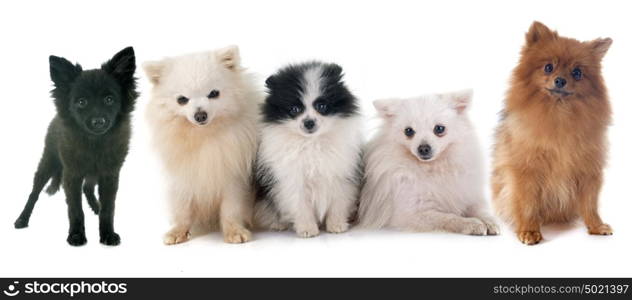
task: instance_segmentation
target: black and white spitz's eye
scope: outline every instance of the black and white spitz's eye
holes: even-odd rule
[[[76,105],[80,108],[84,108],[86,107],[88,103],[87,99],[83,98],[79,98],[76,102]]]
[[[404,133],[408,138],[409,136],[409,138],[414,136],[416,132],[415,131],[415,130],[410,127],[406,127],[408,128],[405,128]]]
[[[316,110],[321,114],[326,114],[328,109],[328,107],[326,103],[317,103],[315,106]]]
[[[302,110],[301,107],[297,106],[292,106],[290,109],[290,114],[293,116],[295,116],[301,113]]]
[[[580,68],[576,68],[572,70],[571,74],[574,79],[577,80],[577,81],[582,79],[583,74],[581,69]]]
[[[210,99],[214,99],[219,97],[220,93],[219,91],[214,89],[215,90],[213,90],[208,94],[207,98]]]
[[[546,64],[544,68],[545,73],[549,74],[549,73],[553,72],[554,68],[553,64],[549,63],[550,64]]]
[[[111,96],[106,96],[104,99],[104,103],[109,106],[110,104],[111,106],[114,102],[114,98]]]
[[[444,135],[445,135],[445,126],[441,125],[436,125],[433,131],[436,136],[440,137]]]
[[[188,103],[189,99],[187,97],[183,96],[179,96],[177,99],[178,104],[182,105],[186,105]]]

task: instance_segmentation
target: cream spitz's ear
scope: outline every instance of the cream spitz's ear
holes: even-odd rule
[[[464,113],[470,107],[473,95],[473,89],[465,89],[462,90],[444,94],[441,95],[441,98],[451,102],[453,108],[460,114]]]
[[[389,119],[395,116],[397,110],[401,104],[401,101],[398,99],[379,99],[381,100],[377,100],[373,101],[373,104],[377,111],[379,116],[385,119]]]
[[[159,84],[160,80],[161,76],[162,78],[163,73],[166,63],[163,59],[162,61],[149,61],[142,63],[142,67],[144,71],[151,83],[155,85]]]
[[[232,70],[237,70],[240,66],[240,54],[238,46],[234,45],[231,45],[216,51],[216,55],[219,60],[227,69]]]

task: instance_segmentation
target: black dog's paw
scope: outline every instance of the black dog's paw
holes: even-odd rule
[[[91,209],[95,214],[95,215],[99,215],[100,209],[100,203],[97,201],[89,201],[88,203]]]
[[[22,218],[18,218],[14,223],[14,226],[16,229],[20,229],[28,227],[28,225],[29,221]]]
[[[68,235],[67,241],[70,245],[75,246],[81,246],[86,244],[87,243],[87,239],[86,238],[85,233],[81,232],[82,233],[72,233]]]
[[[120,237],[117,233],[113,232],[109,233],[101,234],[100,241],[102,244],[110,246],[116,246],[120,244]]]

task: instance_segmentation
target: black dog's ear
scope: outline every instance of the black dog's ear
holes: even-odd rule
[[[51,79],[54,83],[56,87],[65,86],[73,82],[76,78],[82,71],[82,67],[78,64],[74,65],[69,61],[64,58],[56,56],[51,55],[49,57],[50,73]]]
[[[122,82],[125,82],[133,79],[134,74],[136,67],[135,59],[135,55],[134,51],[132,47],[127,47],[116,54],[108,61],[102,65],[102,69],[113,76],[118,80]]]
[[[266,87],[270,89],[274,87],[276,83],[277,79],[275,75],[272,75],[268,77],[265,82]]]

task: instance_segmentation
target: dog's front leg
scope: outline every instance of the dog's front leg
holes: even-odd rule
[[[598,235],[612,235],[613,231],[611,227],[602,221],[598,211],[598,199],[602,183],[602,175],[600,171],[595,174],[580,177],[578,181],[579,214],[581,215],[588,230],[589,234]]]
[[[418,231],[426,232],[427,231],[442,231],[473,235],[487,235],[487,225],[477,218],[467,217],[463,217],[455,214],[442,212],[433,210],[429,210],[421,213],[418,218],[412,229]]]
[[[87,240],[85,235],[84,216],[82,205],[81,190],[83,178],[82,176],[68,172],[64,172],[62,176],[63,180],[63,186],[68,207],[69,227],[69,232],[67,240],[68,243],[73,246],[80,246],[86,244]]]
[[[98,182],[99,200],[101,205],[101,209],[99,213],[99,222],[100,242],[103,244],[113,246],[120,244],[120,237],[114,230],[114,217],[115,201],[118,187],[119,176],[117,172],[116,174],[107,175],[100,177]]]
[[[243,184],[238,182],[234,182],[229,185],[224,193],[220,207],[220,224],[224,237],[224,241],[228,243],[244,243],[252,240],[252,234],[245,226],[252,224],[252,218],[254,202],[254,195],[250,190],[247,184]]]

